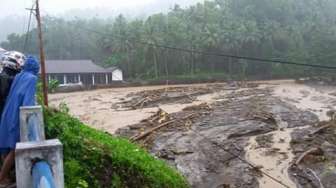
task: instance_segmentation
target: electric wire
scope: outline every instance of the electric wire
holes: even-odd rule
[[[161,48],[166,49],[189,53],[200,54],[208,56],[214,56],[231,58],[236,59],[241,59],[253,61],[256,63],[267,63],[282,64],[298,66],[315,68],[322,69],[336,70],[336,66],[321,65],[315,64],[311,64],[303,63],[288,61],[269,59],[260,58],[256,57],[241,56],[222,53],[212,52],[190,49],[179,47],[171,46],[160,44],[156,44],[139,40],[132,39],[123,37],[121,36],[113,35],[95,30],[76,25],[76,27],[88,32],[95,33],[102,36],[110,38],[115,38],[127,41],[132,41],[135,43]]]

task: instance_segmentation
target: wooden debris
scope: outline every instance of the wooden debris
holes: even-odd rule
[[[193,111],[204,110],[208,111],[212,110],[212,109],[208,103],[203,103],[199,105],[197,105],[189,106],[183,109],[182,111]]]
[[[266,112],[264,111],[260,111],[256,110],[256,112],[252,112],[247,116],[251,119],[259,119],[263,121],[271,122],[275,124],[277,123],[277,121],[272,113]]]
[[[123,108],[127,108],[135,110],[136,109],[140,109],[148,107],[156,106],[158,104],[169,103],[173,102],[188,103],[195,101],[197,96],[206,94],[214,92],[212,91],[214,90],[218,90],[223,88],[224,86],[221,88],[195,87],[190,88],[188,87],[183,87],[167,88],[155,90],[148,90],[130,94],[126,97],[130,98],[129,100],[120,102],[120,103]]]
[[[131,141],[136,141],[140,140],[149,135],[155,131],[162,128],[163,127],[164,127],[179,120],[183,120],[188,119],[195,115],[196,114],[191,114],[181,119],[175,119],[162,123],[159,125],[149,130],[144,132],[139,135],[136,135],[130,138]]]
[[[132,109],[138,109],[136,108],[140,106],[142,108],[144,104],[148,101],[149,101],[149,98],[147,97],[145,98],[144,98],[136,103],[137,104],[132,105]]]
[[[323,154],[323,150],[320,148],[312,148],[308,150],[300,155],[298,159],[296,160],[294,164],[297,165],[298,165],[307,157],[305,156],[312,155],[321,155]]]
[[[139,135],[137,135],[133,137],[130,138],[131,141],[137,141],[145,137],[155,131],[163,127],[172,123],[176,121],[177,120],[172,120],[167,122],[166,122],[159,125]]]
[[[309,136],[314,136],[312,135],[318,134],[331,127],[333,125],[329,124],[326,124],[328,125],[325,125],[321,127],[309,134]]]

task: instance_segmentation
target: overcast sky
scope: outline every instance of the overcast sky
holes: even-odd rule
[[[157,11],[162,11],[159,9],[165,10],[171,6],[175,4],[179,4],[183,6],[189,5],[197,2],[201,2],[204,0],[40,0],[41,8],[43,13],[47,13],[53,15],[61,15],[74,9],[96,9],[94,8],[102,9],[100,8],[108,9],[114,12],[123,13],[123,10],[127,11],[128,10],[134,9],[137,13],[143,8],[147,10],[155,8],[157,8]],[[4,17],[10,15],[26,15],[26,8],[31,6],[34,0],[0,0],[0,17]]]
[[[175,4],[178,4],[184,7],[195,4],[198,2],[202,2],[205,0],[40,0],[42,16],[48,14],[48,15],[72,19],[77,17],[91,19],[89,18],[96,17],[103,18],[116,16],[121,13],[128,17],[139,17],[148,16],[154,13],[165,12]],[[26,31],[29,12],[25,9],[32,6],[34,0],[0,0],[0,42],[6,39],[7,35],[11,33],[22,33]],[[36,25],[33,21],[33,26]]]

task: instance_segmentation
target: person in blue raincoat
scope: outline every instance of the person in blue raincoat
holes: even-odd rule
[[[8,150],[9,152],[6,157],[0,171],[0,188],[8,186],[10,183],[9,174],[14,165],[15,155],[15,151],[16,143],[19,142],[20,137],[19,116],[19,110],[21,106],[35,106],[35,100],[36,86],[38,78],[37,76],[39,71],[39,65],[36,59],[30,56],[26,60],[22,72],[16,75],[11,87],[1,118],[0,127],[0,151]]]

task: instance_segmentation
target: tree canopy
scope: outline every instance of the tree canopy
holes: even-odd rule
[[[200,51],[280,60],[295,61],[305,63],[325,65],[335,65],[336,49],[336,2],[331,0],[215,0],[202,2],[184,9],[177,5],[165,14],[161,13],[152,15],[144,19],[127,19],[122,15],[112,19],[93,19],[85,20],[81,19],[66,21],[60,18],[44,17],[44,30],[45,46],[48,59],[92,59],[99,63],[109,66],[116,65],[121,67],[129,78],[155,78],[179,75],[196,75],[204,73],[219,73],[234,78],[241,76],[247,76],[259,78],[270,78],[296,76],[309,73],[319,72],[313,69],[292,66],[258,62],[241,59],[213,56],[187,51],[182,51],[164,48],[159,46],[170,46]],[[7,49],[21,50],[25,39],[26,35],[11,34],[1,46]],[[28,33],[30,37],[27,53],[37,54],[37,35],[35,29]]]

